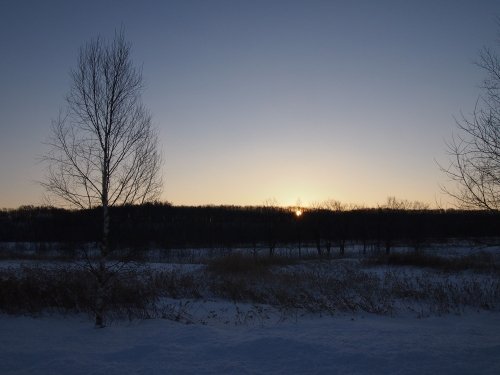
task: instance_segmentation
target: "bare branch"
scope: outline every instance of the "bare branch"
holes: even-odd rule
[[[441,170],[445,173],[454,184],[454,188],[447,187],[442,190],[457,201],[459,206],[466,208],[485,209],[495,211],[500,210],[500,58],[492,49],[485,48],[480,52],[479,61],[475,64],[485,71],[486,77],[482,84],[483,93],[478,99],[470,119],[463,115],[460,120],[456,120],[458,132],[447,146],[450,162],[446,167],[439,165]]]
[[[130,44],[126,42],[122,32],[116,34],[114,40],[108,44],[99,37],[92,40],[81,48],[75,69],[71,70],[72,86],[66,99],[67,111],[53,123],[52,134],[49,143],[50,149],[44,158],[48,165],[46,178],[42,184],[47,190],[61,201],[72,206],[81,208],[130,203],[141,203],[158,197],[161,191],[161,179],[159,173],[162,159],[157,149],[157,136],[152,126],[151,117],[142,104],[141,98],[142,82],[142,72],[133,66],[130,57]]]

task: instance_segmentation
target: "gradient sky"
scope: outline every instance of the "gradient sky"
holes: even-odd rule
[[[282,205],[293,205],[299,198],[304,205],[329,199],[373,205],[385,202],[387,195],[430,203],[446,201],[438,186],[447,182],[434,161],[446,161],[445,144],[455,127],[454,117],[472,112],[484,73],[473,65],[482,46],[495,46],[500,30],[494,19],[500,15],[500,1],[311,1],[46,1],[0,0],[0,208],[42,203],[43,189],[35,183],[44,173],[36,158],[46,150],[43,143],[70,87],[69,70],[75,65],[79,47],[97,34],[112,39],[114,30],[124,26],[126,38],[133,44],[133,62],[142,66],[146,85],[143,98],[159,130],[164,159],[164,199],[176,204],[219,204],[258,205],[274,197]]]

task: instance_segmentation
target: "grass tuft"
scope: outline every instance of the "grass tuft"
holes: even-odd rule
[[[295,264],[296,261],[290,258],[275,256],[271,257],[253,256],[239,253],[229,254],[229,255],[213,259],[209,261],[207,266],[209,271],[216,274],[241,274],[262,273],[266,273],[273,267]]]

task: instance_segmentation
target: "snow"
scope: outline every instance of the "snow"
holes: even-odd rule
[[[199,299],[162,298],[158,306],[158,315],[170,318],[112,322],[104,329],[94,329],[91,319],[85,315],[46,314],[38,318],[0,314],[0,374],[178,374],[465,374],[500,374],[500,310],[476,312],[467,307],[449,309],[462,315],[447,314],[439,316],[424,312],[403,309],[394,316],[381,316],[362,312],[320,316],[297,309],[278,309],[273,306],[227,301],[206,293]],[[455,281],[485,283],[498,275],[464,272],[452,274],[412,267],[360,266],[355,256],[332,262],[314,261],[285,266],[275,272],[309,271],[322,280],[333,273],[340,278],[358,270],[382,279],[389,274],[398,276],[404,281],[418,278],[453,286]],[[15,271],[24,267],[64,268],[81,266],[81,262],[26,260],[0,260],[0,269]],[[206,265],[183,262],[177,263],[149,262],[144,266],[153,271],[201,274]],[[438,253],[452,256],[463,251],[443,246]]]
[[[192,374],[395,374],[399,373],[410,374],[500,374],[500,314],[496,312],[468,312],[461,316],[451,315],[421,319],[407,316],[391,317],[366,314],[330,316],[307,315],[296,319],[289,318],[284,321],[269,320],[264,324],[239,324],[214,321],[204,324],[186,324],[160,319],[136,321],[131,323],[115,322],[105,329],[95,329],[86,316],[67,316],[51,315],[37,318],[0,315],[0,374]],[[230,302],[219,302],[219,310],[235,308]]]

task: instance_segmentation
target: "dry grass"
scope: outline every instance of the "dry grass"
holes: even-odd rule
[[[0,271],[0,311],[12,314],[21,314],[26,313],[34,315],[47,311],[55,311],[65,313],[78,312],[93,313],[96,289],[95,279],[93,275],[82,269],[67,268],[49,269],[38,267],[24,267],[19,270],[8,269]],[[155,296],[148,280],[136,272],[127,272],[111,279],[108,285],[106,298],[108,311],[113,311],[116,315],[127,316],[141,315],[153,305]]]
[[[404,253],[393,253],[388,255],[382,254],[378,254],[368,258],[364,259],[364,263],[370,265],[411,266],[425,268],[431,268],[449,272],[455,272],[467,270],[472,270],[478,272],[485,272],[500,271],[500,264],[493,254],[486,252],[481,252],[458,257],[444,257],[436,255],[419,252],[406,252]]]
[[[245,274],[266,273],[272,268],[278,266],[283,266],[297,263],[295,259],[278,256],[255,256],[239,253],[234,253],[225,256],[212,259],[208,262],[207,267],[210,272],[217,274]]]
[[[107,304],[108,315],[117,318],[139,318],[162,317],[178,320],[187,315],[186,307],[160,307],[164,298],[180,300],[218,299],[241,303],[269,305],[285,314],[307,313],[334,314],[341,312],[365,312],[381,314],[397,314],[401,312],[414,312],[419,316],[436,314],[459,313],[468,308],[481,309],[497,309],[500,303],[500,278],[497,272],[488,273],[467,271],[442,272],[443,265],[427,259],[423,269],[396,267],[366,265],[354,260],[313,260],[291,263],[279,258],[256,258],[239,255],[232,255],[210,262],[207,267],[193,271],[140,269],[123,273],[112,279],[108,289]],[[0,270],[0,311],[13,314],[39,314],[49,310],[66,313],[81,312],[92,314],[95,289],[93,277],[82,269],[51,269],[27,268]],[[461,262],[471,264],[469,257]]]

